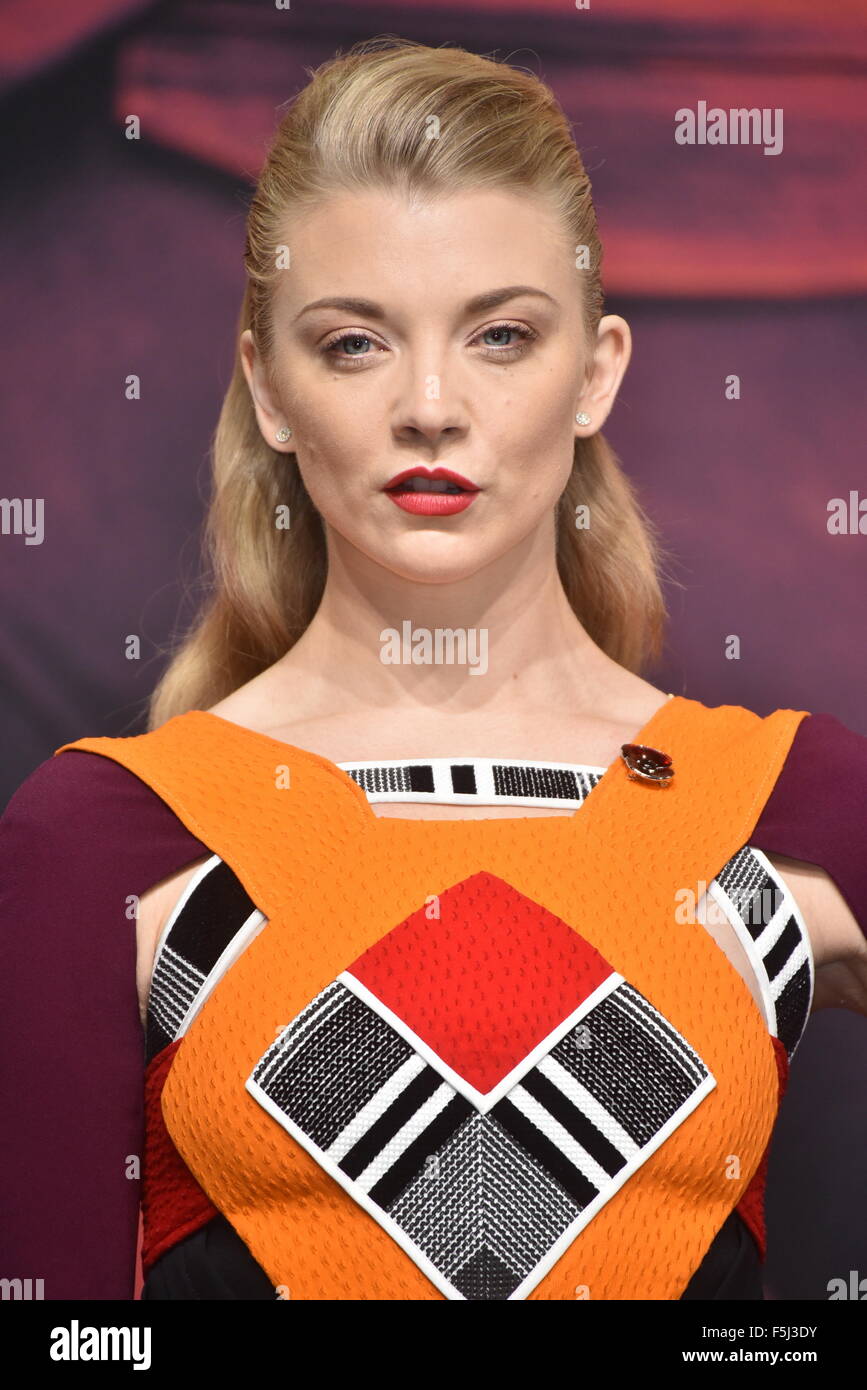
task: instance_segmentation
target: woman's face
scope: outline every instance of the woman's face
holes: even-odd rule
[[[248,332],[242,336],[242,357],[264,437],[273,448],[295,453],[304,483],[325,524],[330,555],[338,545],[349,563],[354,550],[406,579],[433,582],[460,581],[521,546],[554,542],[554,509],[571,473],[574,436],[598,431],[610,409],[630,356],[629,326],[616,315],[602,318],[595,352],[588,357],[582,313],[582,272],[554,214],[541,199],[502,190],[463,193],[414,204],[396,192],[341,192],[291,222],[284,235],[290,258],[274,294],[275,386],[270,387]],[[478,491],[431,499],[386,491],[397,474],[449,469]],[[285,424],[294,432],[287,445],[278,444],[274,434]],[[589,426],[575,424],[579,409],[592,417]]]

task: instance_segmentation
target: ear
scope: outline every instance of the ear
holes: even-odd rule
[[[291,447],[276,440],[277,431],[287,423],[284,412],[269,380],[251,330],[243,331],[239,343],[239,348],[242,365],[253,402],[259,428],[267,444],[278,452],[292,452]]]
[[[626,320],[617,315],[606,315],[601,318],[598,328],[596,345],[586,382],[576,402],[575,412],[583,411],[591,417],[589,425],[575,425],[575,433],[579,436],[591,435],[602,428],[613,406],[620,384],[628,366],[632,349],[631,331]]]

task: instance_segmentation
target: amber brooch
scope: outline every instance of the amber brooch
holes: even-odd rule
[[[621,746],[621,756],[626,766],[629,779],[650,782],[665,786],[669,785],[674,773],[671,757],[665,753],[645,745],[628,743]]]

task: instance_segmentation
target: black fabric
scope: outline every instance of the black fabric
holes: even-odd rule
[[[173,1247],[153,1265],[145,1282],[141,1297],[150,1300],[276,1300],[276,1290],[243,1241],[225,1217],[218,1215],[206,1225]],[[733,1211],[720,1230],[681,1297],[685,1300],[763,1300],[760,1253],[752,1236],[737,1211]]]
[[[754,1238],[736,1209],[730,1213],[681,1296],[681,1300],[704,1300],[763,1301],[762,1259]]]
[[[218,1215],[197,1231],[174,1246],[155,1262],[144,1283],[141,1296],[142,1300],[248,1300],[277,1299],[276,1290],[241,1238],[224,1216]]]

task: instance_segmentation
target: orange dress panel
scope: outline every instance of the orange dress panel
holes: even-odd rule
[[[572,816],[439,821],[377,817],[354,779],[326,759],[198,710],[176,717],[151,733],[129,738],[86,738],[67,745],[115,758],[149,785],[191,831],[233,870],[268,923],[218,981],[177,1046],[161,1097],[167,1132],[196,1179],[285,1297],[324,1300],[419,1300],[455,1297],[372,1206],[346,1188],[258,1099],[247,1083],[282,1031],[326,987],[363,958],[382,997],[394,983],[435,1038],[440,984],[425,956],[423,923],[433,904],[450,904],[448,959],[437,958],[453,989],[437,1049],[466,1056],[456,996],[465,988],[470,1026],[503,1045],[509,1065],[534,1038],[529,995],[552,993],[533,931],[557,932],[564,962],[577,932],[589,991],[611,970],[639,992],[700,1058],[710,1077],[693,1108],[652,1147],[518,1297],[677,1300],[761,1163],[778,1112],[779,1084],[773,1039],[745,982],[702,925],[676,920],[684,889],[697,898],[734,853],[747,843],[806,711],[778,710],[763,719],[749,710],[672,697],[634,738],[670,754],[675,776],[667,787],[632,781],[617,760]],[[491,963],[508,983],[496,1032],[497,991],[484,984],[484,950],[508,940],[509,960]],[[504,1071],[479,1053],[471,1082],[482,1096]]]

